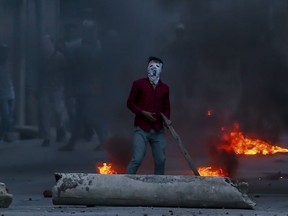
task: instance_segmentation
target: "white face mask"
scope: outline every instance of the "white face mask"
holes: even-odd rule
[[[162,70],[162,63],[153,62],[153,61],[149,63],[147,69],[148,73],[148,77],[151,83],[155,85],[157,85],[159,81],[160,77],[160,74]]]

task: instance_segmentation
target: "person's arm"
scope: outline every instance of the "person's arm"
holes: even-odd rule
[[[137,104],[138,91],[139,91],[137,84],[134,81],[133,83],[127,102],[127,106],[133,113],[137,114],[141,114],[142,110],[141,109]]]
[[[169,91],[169,87],[168,90],[164,97],[163,106],[163,113],[169,120],[170,118],[170,100]]]
[[[127,106],[131,111],[137,115],[142,115],[149,119],[151,121],[156,121],[156,119],[153,115],[156,113],[152,113],[141,109],[137,104],[137,103],[139,88],[135,82],[134,81],[131,89],[130,94],[127,101]]]

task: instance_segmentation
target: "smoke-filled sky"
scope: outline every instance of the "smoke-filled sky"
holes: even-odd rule
[[[203,153],[208,152],[209,140],[217,135],[221,126],[230,127],[234,121],[240,122],[240,127],[250,135],[276,142],[280,132],[287,130],[287,98],[288,90],[286,86],[288,52],[287,25],[288,19],[287,14],[288,4],[286,0],[192,0],[124,0],[60,0],[60,8],[59,39],[66,43],[78,37],[83,33],[80,26],[83,20],[87,19],[92,20],[96,23],[97,31],[95,38],[101,42],[101,61],[97,62],[92,66],[95,73],[92,80],[99,88],[99,100],[103,106],[98,112],[98,121],[114,134],[126,136],[132,135],[133,121],[133,115],[126,107],[126,102],[133,80],[142,77],[146,76],[147,57],[151,55],[161,57],[164,62],[164,70],[160,78],[170,86],[171,98],[171,118],[177,130],[188,148]],[[212,110],[213,116],[207,117],[207,110]]]
[[[148,55],[156,55],[164,60],[164,70],[161,78],[168,83],[171,89],[172,117],[179,125],[193,131],[194,126],[204,131],[209,121],[204,117],[208,109],[212,109],[219,125],[225,125],[235,121],[240,121],[241,125],[249,132],[256,133],[279,127],[286,126],[285,102],[287,93],[285,82],[287,65],[286,38],[287,30],[286,1],[261,1],[257,0],[247,1],[212,0],[204,1],[176,1],[152,0],[142,1],[138,0],[116,1],[62,1],[62,16],[64,23],[91,18],[95,20],[98,26],[100,39],[105,57],[103,62],[109,73],[109,79],[104,81],[112,80],[113,88],[117,88],[117,97],[112,87],[109,96],[114,103],[115,108],[123,109],[124,115],[130,116],[129,112],[125,113],[126,99],[133,80],[146,74],[146,63]]]
[[[148,55],[156,55],[164,60],[164,70],[162,74],[162,79],[169,84],[171,93],[172,119],[184,141],[190,148],[202,153],[208,151],[206,147],[209,143],[219,132],[220,127],[230,127],[234,121],[240,122],[240,126],[247,134],[277,143],[278,135],[287,129],[287,88],[285,84],[287,67],[287,15],[288,3],[284,0],[275,1],[263,0],[219,0],[195,1],[183,0],[179,1],[159,0],[130,0],[126,1],[95,1],[91,7],[89,13],[99,25],[99,35],[106,58],[103,62],[110,78],[103,82],[109,82],[113,87],[109,88],[104,94],[110,95],[106,105],[114,107],[111,111],[114,115],[111,120],[112,125],[117,125],[119,130],[132,129],[133,115],[126,109],[126,100],[133,80],[146,75],[146,63]],[[66,14],[77,15],[76,4],[81,5],[84,1],[66,1],[65,7],[70,4],[70,11],[66,10]],[[207,110],[212,110],[213,116],[207,117]],[[88,0],[86,6],[90,8]]]

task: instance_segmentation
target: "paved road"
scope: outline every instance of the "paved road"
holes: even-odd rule
[[[256,201],[257,205],[255,210],[224,209],[207,209],[171,208],[149,207],[113,207],[101,206],[97,207],[75,206],[54,206],[51,201],[51,198],[45,198],[39,195],[23,194],[16,194],[13,203],[8,209],[0,209],[0,215],[11,216],[54,216],[69,215],[90,216],[94,215],[105,216],[134,216],[146,216],[165,216],[175,215],[182,216],[187,215],[191,216],[195,215],[200,216],[226,215],[251,216],[288,216],[288,199],[287,195],[262,195],[252,198]]]
[[[108,158],[105,151],[96,152],[91,150],[95,147],[90,143],[78,147],[77,151],[73,152],[61,152],[57,151],[59,145],[54,144],[47,148],[41,148],[39,140],[28,140],[8,144],[6,143],[0,145],[0,182],[4,182],[14,197],[13,202],[8,209],[0,209],[0,216],[48,216],[75,215],[86,216],[99,215],[138,216],[153,215],[157,216],[184,215],[203,215],[218,215],[267,216],[281,216],[279,215],[288,216],[288,178],[274,179],[254,179],[250,181],[252,187],[249,196],[257,205],[255,210],[225,209],[204,209],[145,207],[122,207],[100,206],[96,207],[76,206],[56,206],[52,204],[51,198],[45,198],[42,193],[45,189],[51,189],[55,182],[53,172],[95,172],[95,162],[104,161]],[[281,162],[278,167],[286,165]]]

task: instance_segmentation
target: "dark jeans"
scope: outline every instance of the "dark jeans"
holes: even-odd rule
[[[0,140],[2,140],[11,130],[13,123],[14,102],[14,99],[0,99]]]

